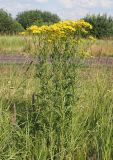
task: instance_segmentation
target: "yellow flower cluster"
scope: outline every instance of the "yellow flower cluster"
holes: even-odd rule
[[[43,35],[50,40],[52,40],[57,38],[61,39],[59,38],[65,38],[69,36],[73,36],[72,37],[77,33],[77,31],[85,33],[87,33],[88,30],[93,28],[92,27],[89,23],[88,23],[83,20],[76,21],[72,21],[70,20],[68,21],[61,21],[52,25],[49,26],[45,25],[41,26],[41,27],[34,25],[26,29],[26,30],[23,34],[22,32],[22,36],[24,34],[32,33],[31,34],[39,35]]]

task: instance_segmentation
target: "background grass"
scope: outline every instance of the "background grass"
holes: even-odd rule
[[[24,52],[25,46],[25,41],[23,37],[14,35],[10,36],[11,35],[7,36],[9,35],[3,35],[5,36],[0,36],[0,53],[3,54],[22,54]]]
[[[12,54],[16,55],[23,54],[27,53],[28,55],[31,46],[30,44],[32,43],[28,41],[30,41],[30,37],[25,37],[27,38],[17,35],[2,35],[4,36],[0,36],[0,54]]]
[[[21,54],[25,54],[29,55],[34,54],[35,47],[33,41],[32,42],[31,37],[24,37],[16,35],[8,36],[9,35],[4,36],[6,35],[2,36],[0,36],[0,54],[11,54],[16,55]],[[90,52],[92,56],[113,56],[113,40],[111,39],[106,39],[104,40],[96,40],[96,41],[91,47],[90,45],[92,44],[87,43],[85,44],[84,42],[84,46],[81,47],[87,48],[84,50],[88,50],[89,54]]]
[[[113,56],[113,40],[111,39],[107,39],[103,40],[97,40],[95,44],[91,46],[91,49],[90,49],[92,56]]]

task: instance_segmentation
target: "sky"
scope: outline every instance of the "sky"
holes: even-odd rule
[[[52,13],[56,13],[62,20],[67,19],[71,19],[75,20],[80,18],[85,17],[86,14],[101,14],[106,13],[109,15],[113,16],[113,0],[0,0],[0,8],[2,8],[6,10],[10,13],[11,13],[13,17],[15,17],[17,13],[25,10],[38,9],[45,11],[51,11]]]

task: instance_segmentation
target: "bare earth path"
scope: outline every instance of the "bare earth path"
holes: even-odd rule
[[[1,54],[0,57],[0,64],[16,64],[29,63],[32,61],[36,60],[35,59],[29,56],[19,55],[10,55],[6,54],[8,55]]]
[[[35,64],[36,60],[36,59],[30,56],[18,55],[10,55],[6,54],[8,55],[1,54],[0,57],[0,64],[21,64],[26,63],[28,64],[32,61],[34,61]],[[113,57],[96,57],[94,58],[89,58],[85,60],[85,64],[92,65],[100,65],[98,64],[103,65],[113,66]]]

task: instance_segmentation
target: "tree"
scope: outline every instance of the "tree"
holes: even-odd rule
[[[42,16],[43,22],[48,23],[55,23],[61,20],[60,19],[57,15],[58,14],[53,14],[50,12],[44,11],[46,12],[43,12]]]
[[[33,25],[41,26],[44,25],[50,25],[54,23],[50,22],[45,22],[41,20],[38,20],[34,22]]]
[[[24,30],[22,26],[21,27],[21,23],[20,25],[17,21],[13,20],[14,19],[10,16],[12,15],[8,13],[2,9],[0,9],[0,33],[7,33],[5,34],[9,33],[13,33],[20,32]]]
[[[14,20],[11,26],[11,32],[16,33],[18,33],[24,31],[24,29],[20,23],[19,23],[15,20]]]
[[[13,20],[10,14],[7,13],[7,12],[2,9],[0,9],[0,32],[5,33],[3,32],[7,33],[11,31],[11,25],[13,24]]]
[[[113,19],[112,17],[108,17],[106,14],[102,15],[98,14],[100,15],[87,15],[84,19],[85,21],[90,23],[93,27],[94,28],[90,31],[90,35],[91,34],[96,37],[98,38],[102,38],[111,37],[113,36]]]
[[[26,11],[22,12],[17,15],[16,19],[25,29],[30,26],[34,24],[38,24],[39,21],[39,25],[43,25],[45,23],[51,23],[49,22],[53,23],[58,22],[60,19],[58,16],[49,12],[43,12],[39,10],[29,10],[31,11]]]

